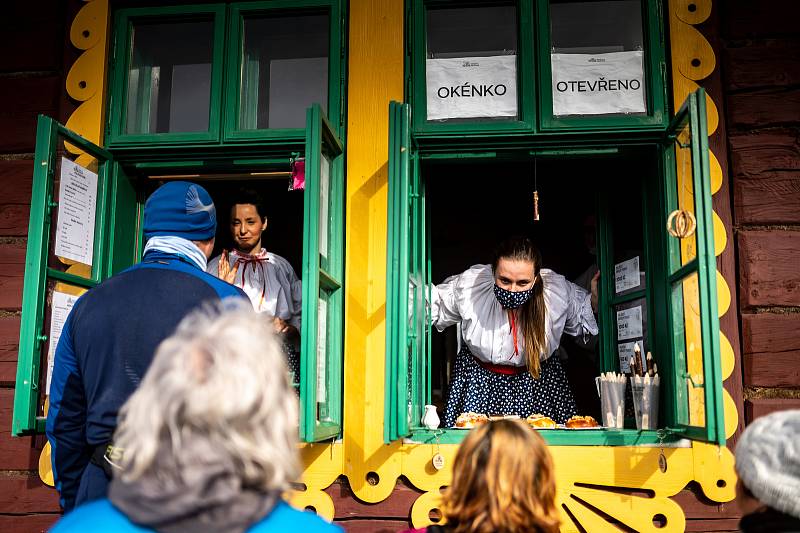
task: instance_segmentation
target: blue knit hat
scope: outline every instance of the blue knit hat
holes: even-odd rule
[[[190,182],[180,181],[166,183],[158,189],[146,200],[144,212],[144,234],[146,239],[156,236],[175,236],[195,241],[208,240],[216,235],[216,211],[213,201],[207,191],[199,185]]]

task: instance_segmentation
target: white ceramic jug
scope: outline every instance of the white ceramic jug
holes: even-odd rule
[[[421,422],[423,426],[429,429],[433,430],[438,428],[440,424],[440,420],[435,405],[426,405],[424,413]]]

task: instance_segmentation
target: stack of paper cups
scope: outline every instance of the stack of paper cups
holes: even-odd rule
[[[658,374],[653,377],[646,375],[644,376],[634,376],[630,378],[637,429],[656,429],[658,425],[659,395],[659,386],[660,382]]]
[[[625,393],[626,383],[624,375],[611,372],[607,372],[602,374],[596,379],[601,400],[602,419],[604,427],[615,428],[622,428],[624,425],[625,401]]]

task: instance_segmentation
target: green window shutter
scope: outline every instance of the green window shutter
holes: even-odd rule
[[[110,153],[67,129],[50,117],[38,116],[36,146],[22,307],[19,351],[12,428],[12,434],[19,435],[44,429],[44,404],[46,396],[48,350],[50,346],[50,330],[45,329],[54,322],[51,308],[55,299],[61,297],[72,300],[107,277],[112,269],[109,251],[109,228],[116,209],[109,209],[111,190],[122,194],[123,188],[116,180],[125,179],[116,166]],[[56,257],[56,235],[58,216],[62,204],[58,185],[66,166],[73,163],[78,172],[88,171],[96,176],[96,190],[86,189],[85,195],[93,195],[94,227],[88,229],[93,236],[90,264],[85,264],[68,257]],[[127,216],[128,211],[123,209],[119,216]]]
[[[427,354],[429,320],[426,302],[428,292],[427,283],[424,196],[419,178],[418,159],[413,157],[410,130],[410,106],[391,101],[389,112],[388,227],[387,248],[386,365],[384,441],[388,442],[409,435],[412,429],[419,426],[423,408],[428,396],[427,379]]]
[[[725,442],[723,417],[719,333],[716,286],[716,265],[713,234],[705,92],[701,89],[689,96],[673,120],[667,133],[670,141],[663,152],[667,172],[665,196],[666,218],[674,233],[667,237],[667,301],[670,308],[669,320],[671,331],[674,388],[675,392],[675,424],[681,434],[688,438],[721,444]],[[682,225],[688,230],[694,230],[681,233]]]
[[[336,437],[341,431],[343,328],[343,241],[344,167],[343,146],[318,103],[307,109],[306,122],[304,214],[303,239],[304,243],[302,275],[303,296],[301,346],[300,415],[300,435],[303,442],[313,442]]]

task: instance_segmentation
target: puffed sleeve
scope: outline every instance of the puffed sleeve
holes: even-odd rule
[[[442,284],[431,286],[431,315],[432,325],[440,331],[461,321],[461,317],[456,296],[457,287],[460,280],[460,275],[448,277]]]
[[[293,313],[289,322],[299,331],[301,328],[302,302],[302,282],[296,275],[293,269],[291,269],[290,284],[290,298],[292,302]]]
[[[567,280],[564,280],[567,292],[567,317],[565,325],[564,332],[572,336],[593,335],[597,335],[599,330],[591,305],[591,294],[577,285]]]

